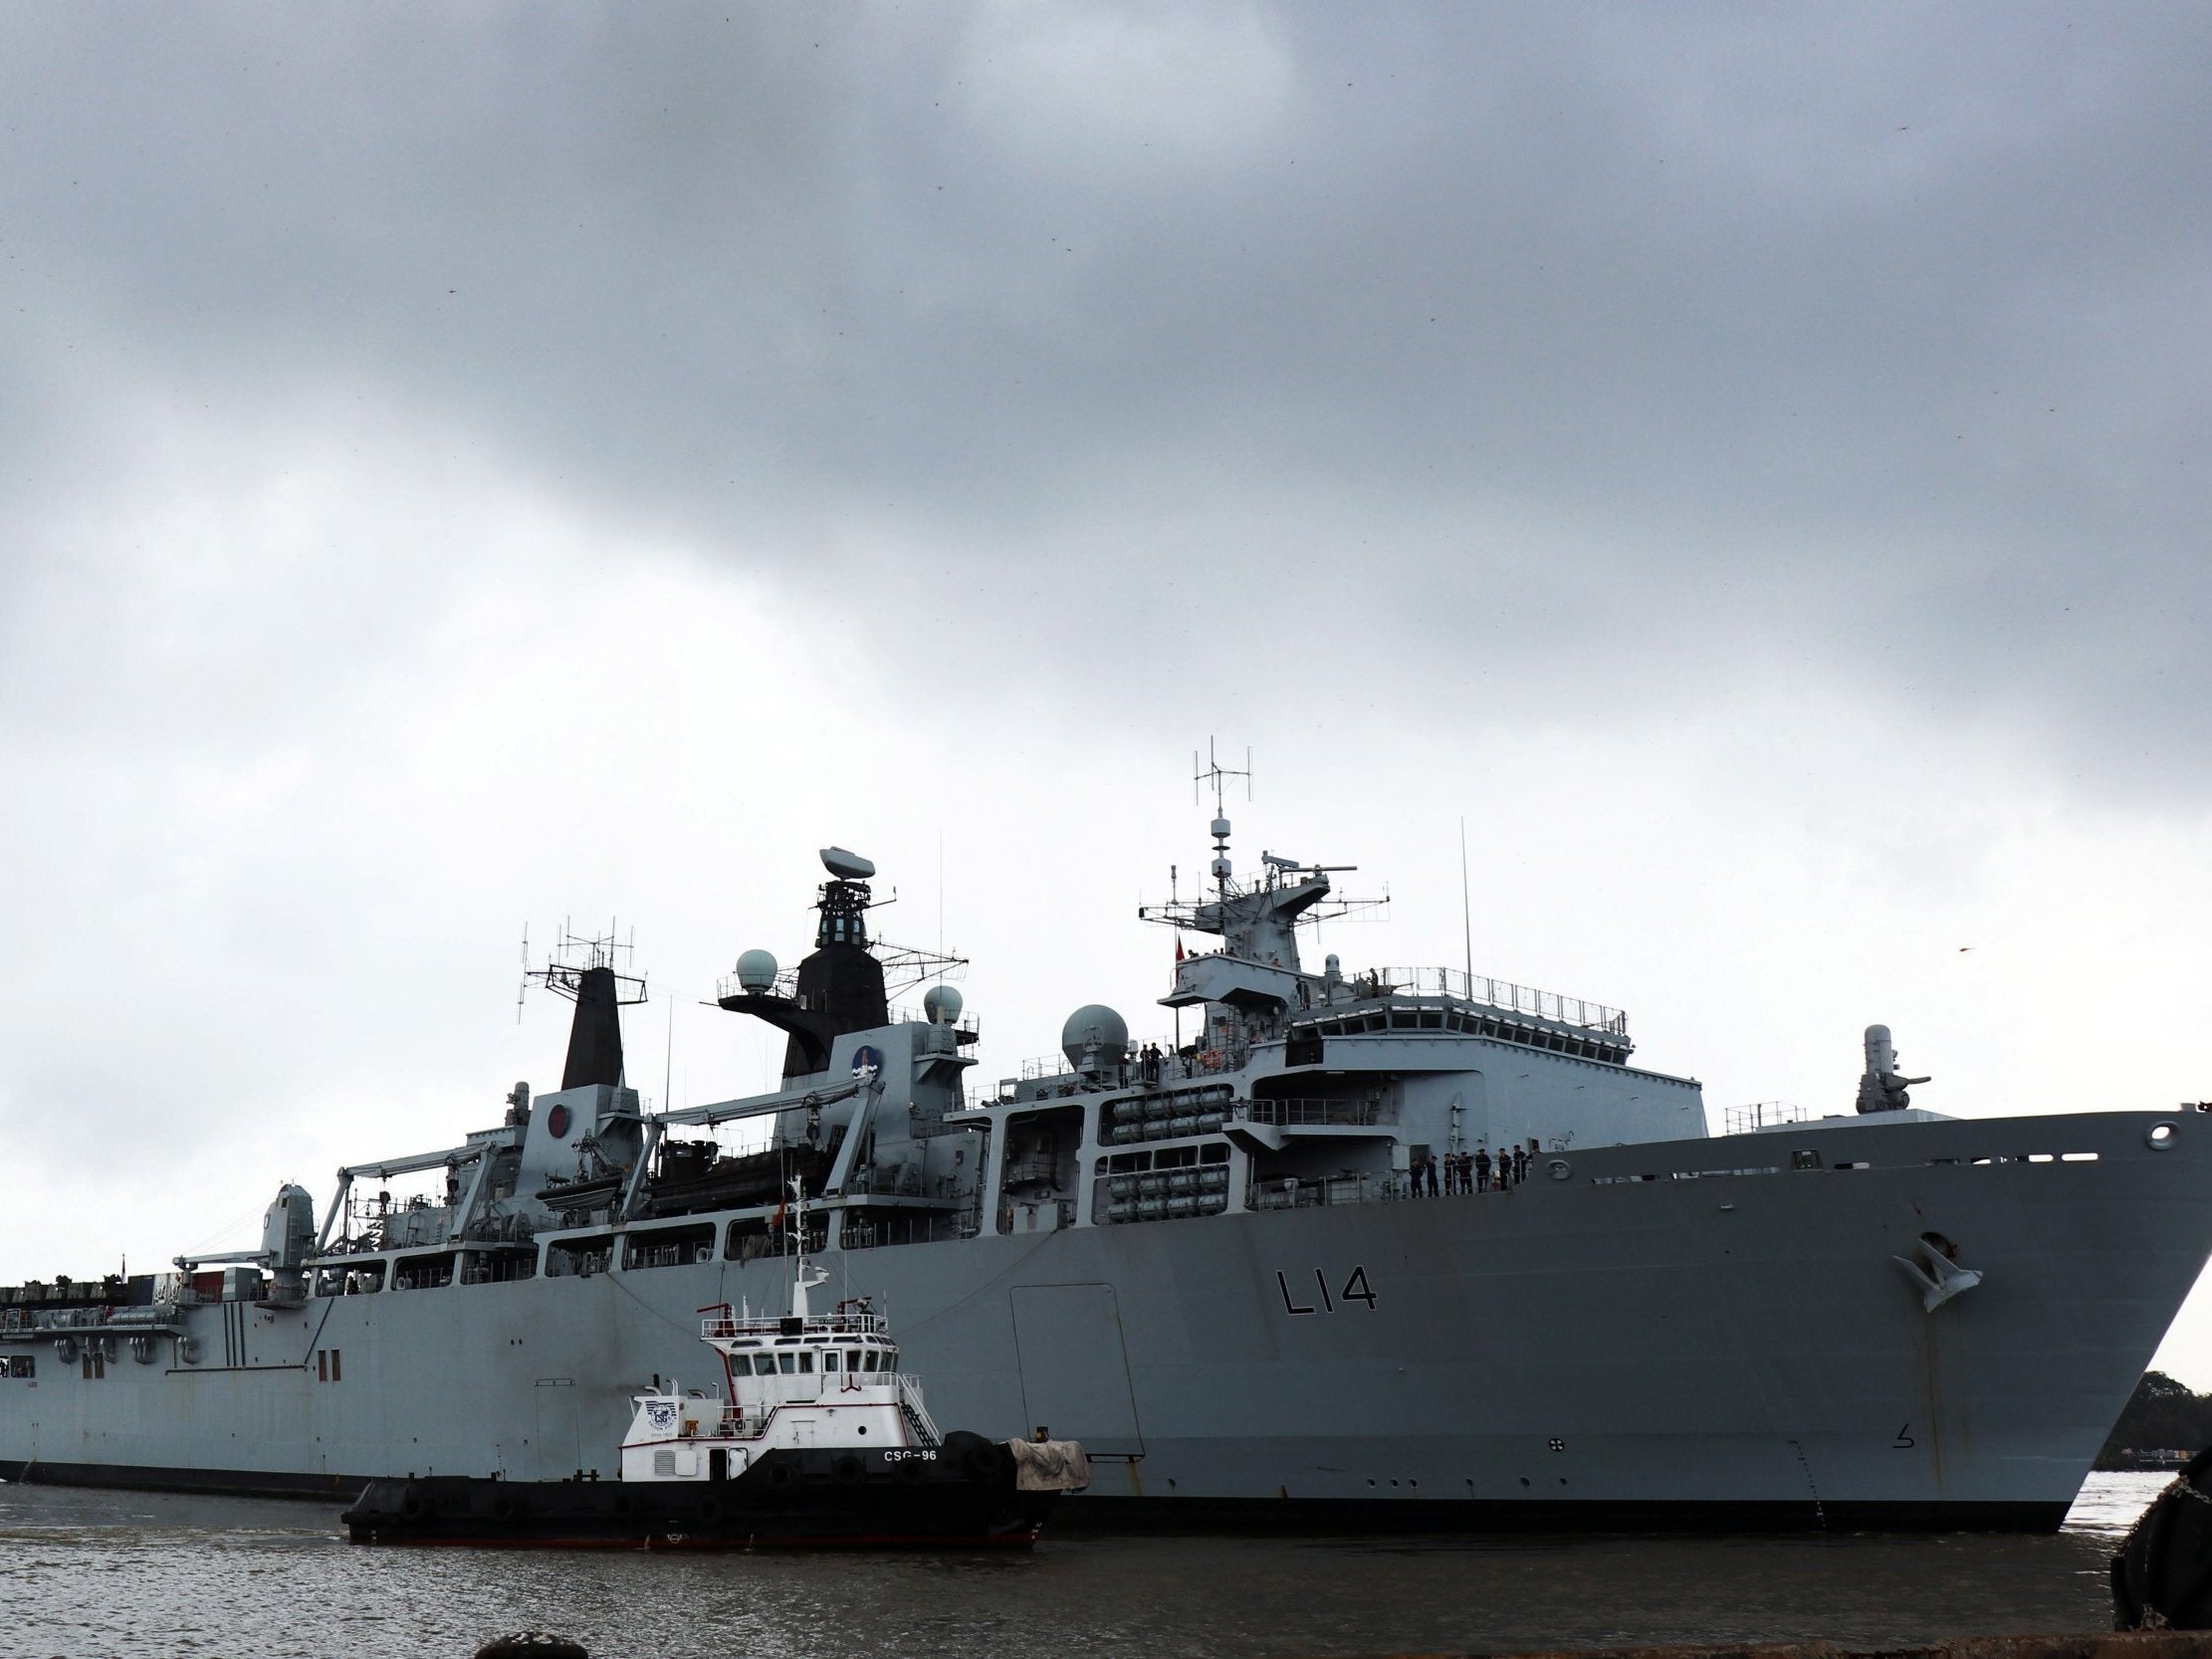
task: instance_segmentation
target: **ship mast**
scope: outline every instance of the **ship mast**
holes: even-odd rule
[[[791,1195],[786,1211],[788,1232],[794,1249],[794,1261],[790,1319],[802,1321],[809,1317],[808,1290],[827,1281],[827,1272],[813,1267],[806,1254],[806,1225],[807,1203],[803,1182],[794,1177],[789,1183]]]

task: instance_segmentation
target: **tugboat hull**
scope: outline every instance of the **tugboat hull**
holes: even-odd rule
[[[519,1482],[456,1476],[374,1480],[342,1518],[354,1543],[496,1547],[705,1549],[1026,1549],[1032,1546],[1058,1492],[1018,1490],[1012,1455],[1001,1445],[986,1445],[955,1459],[930,1449],[773,1451],[736,1479],[724,1481]]]

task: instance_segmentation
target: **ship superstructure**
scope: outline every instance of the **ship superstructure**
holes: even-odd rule
[[[318,1225],[309,1193],[287,1186],[255,1251],[180,1259],[175,1275],[8,1291],[0,1307],[0,1475],[255,1491],[352,1491],[373,1475],[606,1476],[636,1395],[691,1361],[703,1307],[770,1303],[794,1243],[817,1256],[843,1295],[889,1308],[940,1411],[980,1429],[1080,1439],[1095,1467],[1061,1524],[1504,1526],[2054,1527],[2212,1247],[2212,1119],[2181,1110],[1954,1122],[1908,1105],[1887,1030],[1873,1028],[1858,1110],[1820,1119],[1763,1111],[1710,1136],[1697,1083],[1638,1067],[1618,1010],[1453,969],[1307,967],[1299,926],[1337,903],[1330,868],[1270,855],[1240,884],[1217,801],[1208,895],[1146,913],[1179,929],[1167,1038],[1135,1042],[1118,1012],[1093,1004],[1068,1018],[1060,1056],[983,1090],[971,1086],[976,1029],[938,959],[869,940],[871,863],[827,848],[814,948],[793,973],[748,950],[719,999],[785,1035],[781,1082],[767,1094],[649,1113],[624,1078],[619,1011],[632,985],[598,952],[553,976],[577,1004],[560,1090],[511,1093],[502,1123],[436,1151],[349,1166]],[[915,1013],[891,1005],[886,959],[929,987]],[[752,1121],[768,1147],[733,1152],[713,1129]],[[434,1190],[395,1205],[385,1183],[412,1173]],[[802,1237],[788,1227],[789,1180],[805,1197]]]
[[[532,1481],[466,1475],[378,1478],[341,1518],[354,1542],[572,1548],[1028,1548],[1059,1495],[1087,1484],[1087,1464],[1080,1444],[1041,1439],[996,1441],[964,1429],[942,1435],[926,1409],[919,1380],[902,1370],[885,1319],[863,1300],[812,1313],[808,1294],[827,1278],[806,1256],[805,1183],[793,1179],[785,1223],[792,1248],[789,1313],[766,1316],[722,1306],[706,1310],[699,1336],[720,1360],[721,1384],[689,1389],[658,1377],[631,1401],[635,1413],[619,1447],[618,1480],[603,1484],[580,1469],[564,1479]]]

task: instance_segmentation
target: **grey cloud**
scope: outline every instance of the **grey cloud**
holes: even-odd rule
[[[1937,709],[2001,706],[2103,787],[2167,790],[2176,759],[2210,734],[2190,634],[2202,605],[2207,112],[2199,93],[2212,27],[2192,12],[1406,8],[1375,22],[1308,7],[1206,14],[1138,7],[894,13],[659,12],[649,28],[580,7],[356,12],[330,19],[215,9],[157,22],[19,12],[9,23],[11,359],[39,367],[0,415],[49,473],[83,478],[101,431],[137,397],[343,420],[350,387],[369,415],[462,433],[548,488],[670,529],[708,555],[899,586],[979,583],[993,596],[947,617],[971,651],[1049,623],[1067,572],[1114,560],[1120,616],[1173,636],[1164,602],[1203,602],[1206,576],[1319,582],[1419,674],[1457,673],[1467,630],[1521,676],[1639,697],[1672,683],[1678,640],[1749,656],[1797,641],[1802,673],[1902,682]],[[2102,741],[2119,721],[2144,728],[2139,749]]]

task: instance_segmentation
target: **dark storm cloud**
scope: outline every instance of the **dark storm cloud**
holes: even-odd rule
[[[1281,593],[1277,625],[1338,623],[1339,669],[1451,686],[1488,674],[1596,704],[1704,697],[1699,657],[1856,680],[1918,716],[2013,722],[2099,784],[2157,788],[2210,735],[2203,666],[2206,273],[2212,21],[2191,10],[1595,8],[1212,9],[1023,7],[846,12],[511,8],[11,14],[4,69],[7,492],[63,502],[115,463],[102,439],[147,409],[322,422],[371,443],[381,422],[470,434],[514,469],[731,559],[967,594],[958,644],[987,651],[1054,627],[1073,573],[1113,566],[1105,615],[1155,623],[1156,650],[1187,643],[1169,611],[1226,585]],[[1231,660],[1265,647],[1207,639]]]

